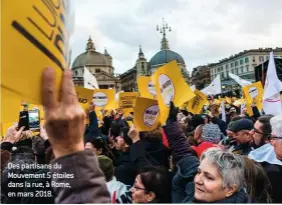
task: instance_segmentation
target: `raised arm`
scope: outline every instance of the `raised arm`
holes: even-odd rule
[[[169,145],[171,149],[174,162],[176,163],[182,159],[184,157],[191,154],[190,150],[190,146],[184,133],[176,119],[176,118],[178,111],[178,107],[177,109],[171,101],[171,104],[169,116],[167,120],[166,126],[163,127],[168,140]]]
[[[92,153],[84,151],[83,134],[85,127],[84,123],[85,117],[85,113],[79,105],[77,99],[72,79],[72,72],[68,69],[64,71],[62,78],[59,100],[57,100],[55,92],[55,74],[53,69],[49,68],[43,72],[42,93],[42,99],[45,110],[45,116],[46,130],[56,159],[53,162],[53,164],[58,164],[58,168],[54,167],[51,169],[52,179],[52,184],[54,188],[55,199],[55,203],[70,203],[74,204],[83,203],[110,203],[110,198],[104,177],[99,167],[96,156]],[[54,177],[57,173],[66,175],[64,178]]]

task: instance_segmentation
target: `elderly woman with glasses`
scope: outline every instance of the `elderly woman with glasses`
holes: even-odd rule
[[[208,149],[201,157],[200,162],[198,159],[191,151],[190,147],[183,132],[176,121],[176,116],[178,109],[174,107],[174,103],[171,103],[170,113],[164,128],[173,156],[173,160],[176,164],[177,170],[172,182],[172,202],[175,203],[240,203],[246,203],[250,202],[250,198],[245,189],[244,166],[244,160],[242,156],[227,152],[214,148]]]

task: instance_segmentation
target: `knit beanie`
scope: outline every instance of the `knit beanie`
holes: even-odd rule
[[[223,135],[218,125],[217,124],[209,123],[210,124],[206,124],[203,126],[202,133],[202,139],[207,142],[211,142],[215,144],[219,143],[221,139],[223,136]]]
[[[113,161],[111,159],[104,155],[99,155],[98,158],[98,160],[100,168],[103,172],[105,176],[107,182],[111,180],[114,174],[114,170]]]

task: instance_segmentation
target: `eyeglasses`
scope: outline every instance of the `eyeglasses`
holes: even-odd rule
[[[270,140],[280,140],[278,139],[282,140],[282,137],[271,136],[267,139]]]
[[[255,127],[251,130],[254,131],[256,133],[263,135],[265,135],[265,133],[261,132],[257,129]]]
[[[135,186],[131,187],[137,190],[142,190],[147,191],[145,190],[147,189],[143,188],[133,185]]]

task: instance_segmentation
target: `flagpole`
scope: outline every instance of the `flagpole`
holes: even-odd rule
[[[264,85],[264,76],[265,78],[264,71],[264,61],[262,64],[262,68],[261,68],[262,70],[262,74],[261,77],[262,75],[261,80],[263,87]]]

